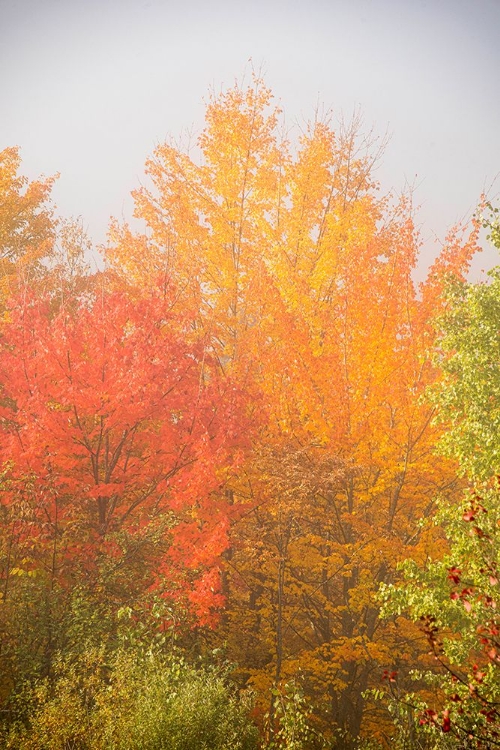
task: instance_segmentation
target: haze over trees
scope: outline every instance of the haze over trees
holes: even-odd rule
[[[0,232],[3,314],[0,343],[1,425],[0,652],[3,735],[7,747],[44,748],[88,747],[277,748],[445,747],[453,731],[478,747],[494,738],[498,727],[495,680],[497,659],[495,515],[475,517],[497,505],[496,324],[497,276],[488,287],[466,284],[468,265],[478,246],[479,222],[451,231],[422,284],[413,281],[420,243],[410,196],[382,195],[373,172],[381,152],[356,121],[335,131],[330,122],[313,119],[297,138],[286,132],[266,83],[255,77],[251,86],[233,88],[210,99],[196,151],[162,143],[146,162],[147,186],[134,191],[135,215],[144,229],[112,221],[102,271],[91,275],[86,264],[87,240],[78,223],[57,221],[50,203],[51,179],[30,183],[20,175],[19,151],[11,147],[0,154]],[[476,481],[465,514],[462,519],[463,488]],[[380,701],[384,674],[392,699]],[[456,701],[448,690],[458,680]]]

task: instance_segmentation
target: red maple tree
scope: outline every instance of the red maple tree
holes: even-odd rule
[[[99,291],[61,308],[54,316],[49,299],[22,294],[12,301],[0,348],[0,381],[3,385],[0,442],[5,467],[2,500],[16,524],[16,553],[11,555],[9,565],[44,570],[61,585],[71,585],[77,575],[94,576],[104,561],[112,560],[115,571],[135,558],[137,575],[175,599],[189,602],[198,622],[209,623],[222,600],[218,579],[218,560],[226,547],[230,508],[221,489],[245,442],[241,433],[248,433],[243,394],[213,366],[207,341],[193,339],[190,316],[176,307],[174,291],[158,287],[139,301],[123,291]]]

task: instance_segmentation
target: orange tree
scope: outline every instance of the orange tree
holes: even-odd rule
[[[475,229],[468,239],[452,234],[419,290],[412,280],[419,248],[410,201],[381,197],[372,171],[379,154],[356,122],[336,133],[328,122],[312,121],[292,148],[270,93],[259,78],[247,89],[236,87],[210,100],[197,157],[170,144],[160,145],[146,165],[151,187],[135,191],[136,216],[146,222],[145,234],[134,234],[128,226],[112,225],[107,261],[129,285],[146,291],[158,272],[169,273],[195,316],[194,336],[210,335],[217,364],[252,393],[263,421],[253,451],[228,493],[233,503],[246,509],[232,529],[232,551],[226,555],[226,611],[219,631],[247,679],[265,696],[269,688],[297,675],[315,702],[316,714],[344,733],[343,747],[363,730],[372,731],[363,693],[394,658],[411,658],[405,627],[380,622],[374,595],[380,582],[392,579],[398,559],[425,556],[435,541],[420,534],[418,520],[432,511],[434,495],[451,491],[455,477],[447,464],[432,454],[438,428],[431,426],[432,408],[418,399],[435,374],[425,355],[435,335],[429,317],[438,305],[444,277],[451,273],[461,277],[475,248]]]
[[[222,489],[245,442],[248,425],[243,410],[244,396],[229,378],[221,378],[203,341],[190,342],[191,317],[178,307],[175,289],[161,285],[137,301],[123,292],[109,292],[104,278],[93,293],[88,292],[53,313],[51,296],[30,295],[25,291],[12,300],[0,347],[1,414],[0,447],[2,458],[1,504],[2,528],[0,556],[2,671],[9,690],[27,673],[48,672],[55,650],[64,647],[64,625],[74,592],[85,589],[102,605],[115,612],[121,605],[138,606],[150,591],[163,599],[173,619],[183,613],[189,623],[210,625],[221,602],[219,572],[220,558],[227,545],[229,505]]]

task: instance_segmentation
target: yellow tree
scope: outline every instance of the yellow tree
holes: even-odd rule
[[[432,454],[437,431],[431,425],[432,411],[418,399],[435,374],[425,356],[434,335],[429,319],[439,302],[439,293],[447,273],[462,275],[475,248],[475,234],[463,241],[452,236],[419,290],[412,281],[419,245],[410,200],[380,196],[372,171],[379,154],[370,138],[363,138],[359,121],[336,132],[327,121],[312,121],[293,148],[283,132],[278,109],[272,107],[272,94],[257,78],[248,89],[237,87],[211,99],[195,156],[172,145],[159,146],[146,166],[152,188],[136,191],[136,216],[147,223],[146,233],[135,236],[129,227],[112,226],[108,261],[129,284],[145,289],[162,272],[174,278],[185,302],[198,310],[195,335],[205,335],[223,370],[229,371],[254,393],[262,426],[244,470],[228,490],[235,503],[247,509],[233,528],[233,549],[227,560],[226,583],[228,602],[220,631],[247,678],[264,693],[269,687],[297,674],[315,701],[318,714],[345,732],[344,747],[363,730],[364,692],[395,657],[410,658],[404,630],[392,623],[382,625],[377,615],[376,592],[379,582],[392,580],[398,560],[425,555],[433,540],[419,536],[418,519],[431,512],[435,495],[451,490],[453,470]]]
[[[0,152],[0,295],[4,300],[9,291],[9,281],[17,275],[29,282],[40,270],[40,262],[51,252],[55,238],[55,222],[50,201],[50,194],[55,178],[43,178],[32,181],[18,173],[21,162],[18,147],[9,147]]]

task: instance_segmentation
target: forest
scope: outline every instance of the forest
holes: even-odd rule
[[[144,184],[133,192],[134,220],[111,222],[99,269],[90,269],[92,246],[81,219],[59,217],[50,196],[56,177],[25,178],[18,146],[0,151],[0,745],[11,750],[320,750],[434,750],[500,747],[500,620],[497,608],[500,538],[500,269],[492,270],[486,283],[468,282],[469,263],[486,240],[500,249],[499,209],[482,197],[471,223],[452,228],[422,282],[415,281],[421,245],[412,195],[383,194],[374,174],[381,150],[357,119],[338,127],[317,116],[298,133],[287,133],[270,89],[256,76],[248,88],[237,85],[208,99],[204,129],[195,144],[160,143],[146,162]]]

